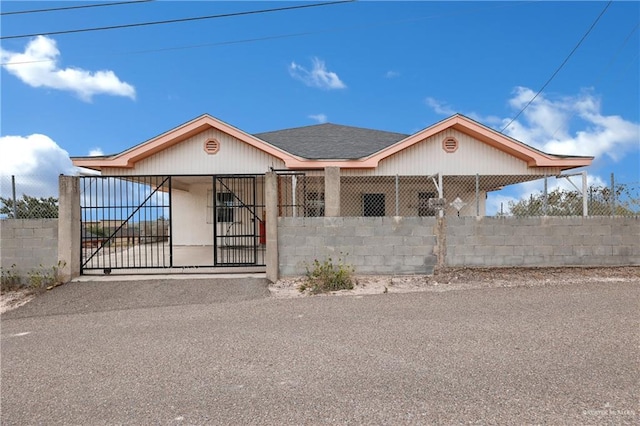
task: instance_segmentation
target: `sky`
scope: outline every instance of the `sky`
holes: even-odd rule
[[[87,2],[1,2],[0,31],[0,168],[4,194],[7,175],[38,176],[43,179],[24,179],[24,189],[37,195],[54,190],[57,174],[75,172],[68,156],[115,154],[206,113],[252,134],[325,122],[412,134],[458,112],[502,132],[512,137],[551,154],[596,156],[588,171],[590,184],[608,184],[612,172],[616,181],[640,187],[640,2],[624,1],[604,2],[501,2],[363,1],[130,28],[46,35],[52,32],[317,4],[323,2],[280,2],[160,1],[24,14],[8,14],[17,11],[95,4]],[[541,182],[517,186],[491,198],[488,209],[540,189]]]

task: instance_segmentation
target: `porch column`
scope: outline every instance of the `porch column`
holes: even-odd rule
[[[340,167],[325,167],[325,217],[340,217]]]
[[[60,266],[64,265],[59,271],[61,279],[66,282],[80,275],[81,249],[81,230],[79,178],[75,176],[68,176],[60,175],[59,180],[59,203],[58,226],[58,259]]]
[[[276,172],[267,172],[265,175],[265,207],[266,229],[266,251],[265,255],[266,269],[266,277],[269,281],[274,282],[278,281],[279,273],[278,242],[278,180]]]

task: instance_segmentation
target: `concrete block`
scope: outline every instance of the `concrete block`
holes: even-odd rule
[[[461,257],[463,258],[461,265],[462,266],[476,266],[483,265],[484,263],[484,256],[466,255]]]
[[[544,256],[538,255],[526,255],[528,256],[523,256],[519,263],[515,264],[514,263],[510,263],[511,266],[516,266],[520,265],[525,266],[544,266],[546,265],[545,258]]]
[[[533,246],[533,250],[532,252],[534,256],[546,256],[553,255],[553,246],[545,245],[541,245],[539,246]]]
[[[504,240],[504,244],[506,245],[513,246],[520,246],[524,244],[524,236],[522,235],[513,235],[509,236],[505,236]]]
[[[558,246],[553,246],[553,253],[551,253],[555,256],[571,256],[575,253],[572,246],[564,245],[556,245]]]
[[[505,266],[520,266],[524,264],[524,256],[514,255],[509,255],[505,256],[501,256],[501,260]]]
[[[367,255],[369,256],[364,256],[364,266],[379,265],[383,265],[384,263],[384,256],[376,255]]]
[[[33,228],[16,228],[14,232],[15,238],[33,238],[34,234],[34,232]]]
[[[410,246],[415,246],[424,245],[425,243],[425,238],[423,237],[407,236],[403,236],[402,239],[401,244],[397,244],[395,245]],[[429,241],[433,241],[434,244],[435,242],[435,237],[433,237],[428,239]]]
[[[594,256],[612,256],[613,254],[613,247],[611,246],[594,246],[593,249]]]
[[[473,249],[474,249],[473,254],[479,256],[488,256],[490,257],[495,255],[495,247],[493,246],[474,246]]]
[[[365,225],[356,227],[355,228],[354,236],[366,237],[370,237],[374,235],[374,227],[364,226]]]
[[[579,257],[586,257],[591,256],[595,253],[593,253],[593,248],[590,246],[574,246],[573,249],[573,255]]]
[[[503,256],[514,255],[514,246],[498,246],[494,248],[494,252],[495,256]]]

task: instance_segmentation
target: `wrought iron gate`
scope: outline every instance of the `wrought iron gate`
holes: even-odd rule
[[[181,268],[264,266],[266,235],[264,212],[264,175],[213,175],[205,176],[175,175],[171,176],[85,176],[80,178],[81,192],[81,272],[100,271],[106,273],[121,269]]]
[[[262,193],[263,185],[258,186],[258,177],[263,183],[263,177],[253,175],[247,176],[213,176],[213,185],[216,194],[211,193],[213,204],[214,260],[214,266],[231,266],[264,265],[264,245],[266,241],[266,231],[264,213],[264,206]]]
[[[106,274],[115,269],[170,268],[172,261],[171,245],[169,241],[171,230],[171,176],[129,176],[123,177],[85,176],[80,178],[81,198],[81,271],[94,270],[103,270]]]

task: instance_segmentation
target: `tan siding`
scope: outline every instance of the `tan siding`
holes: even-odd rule
[[[170,174],[174,175],[185,174],[234,174],[251,173],[261,174],[269,171],[269,167],[278,168],[284,168],[284,163],[280,160],[237,139],[215,129],[210,129],[188,139],[137,163],[133,169],[121,168],[105,169],[102,175],[159,175]],[[207,154],[203,148],[204,142],[209,138],[214,138],[220,142],[220,151],[214,155]]]
[[[429,175],[439,173],[446,175],[536,175],[555,174],[560,170],[556,169],[529,167],[525,162],[456,130],[452,129],[447,129],[392,156],[381,161],[376,170],[359,170],[345,171],[347,175]],[[453,153],[446,153],[442,147],[442,140],[450,136],[456,137],[460,147]]]

